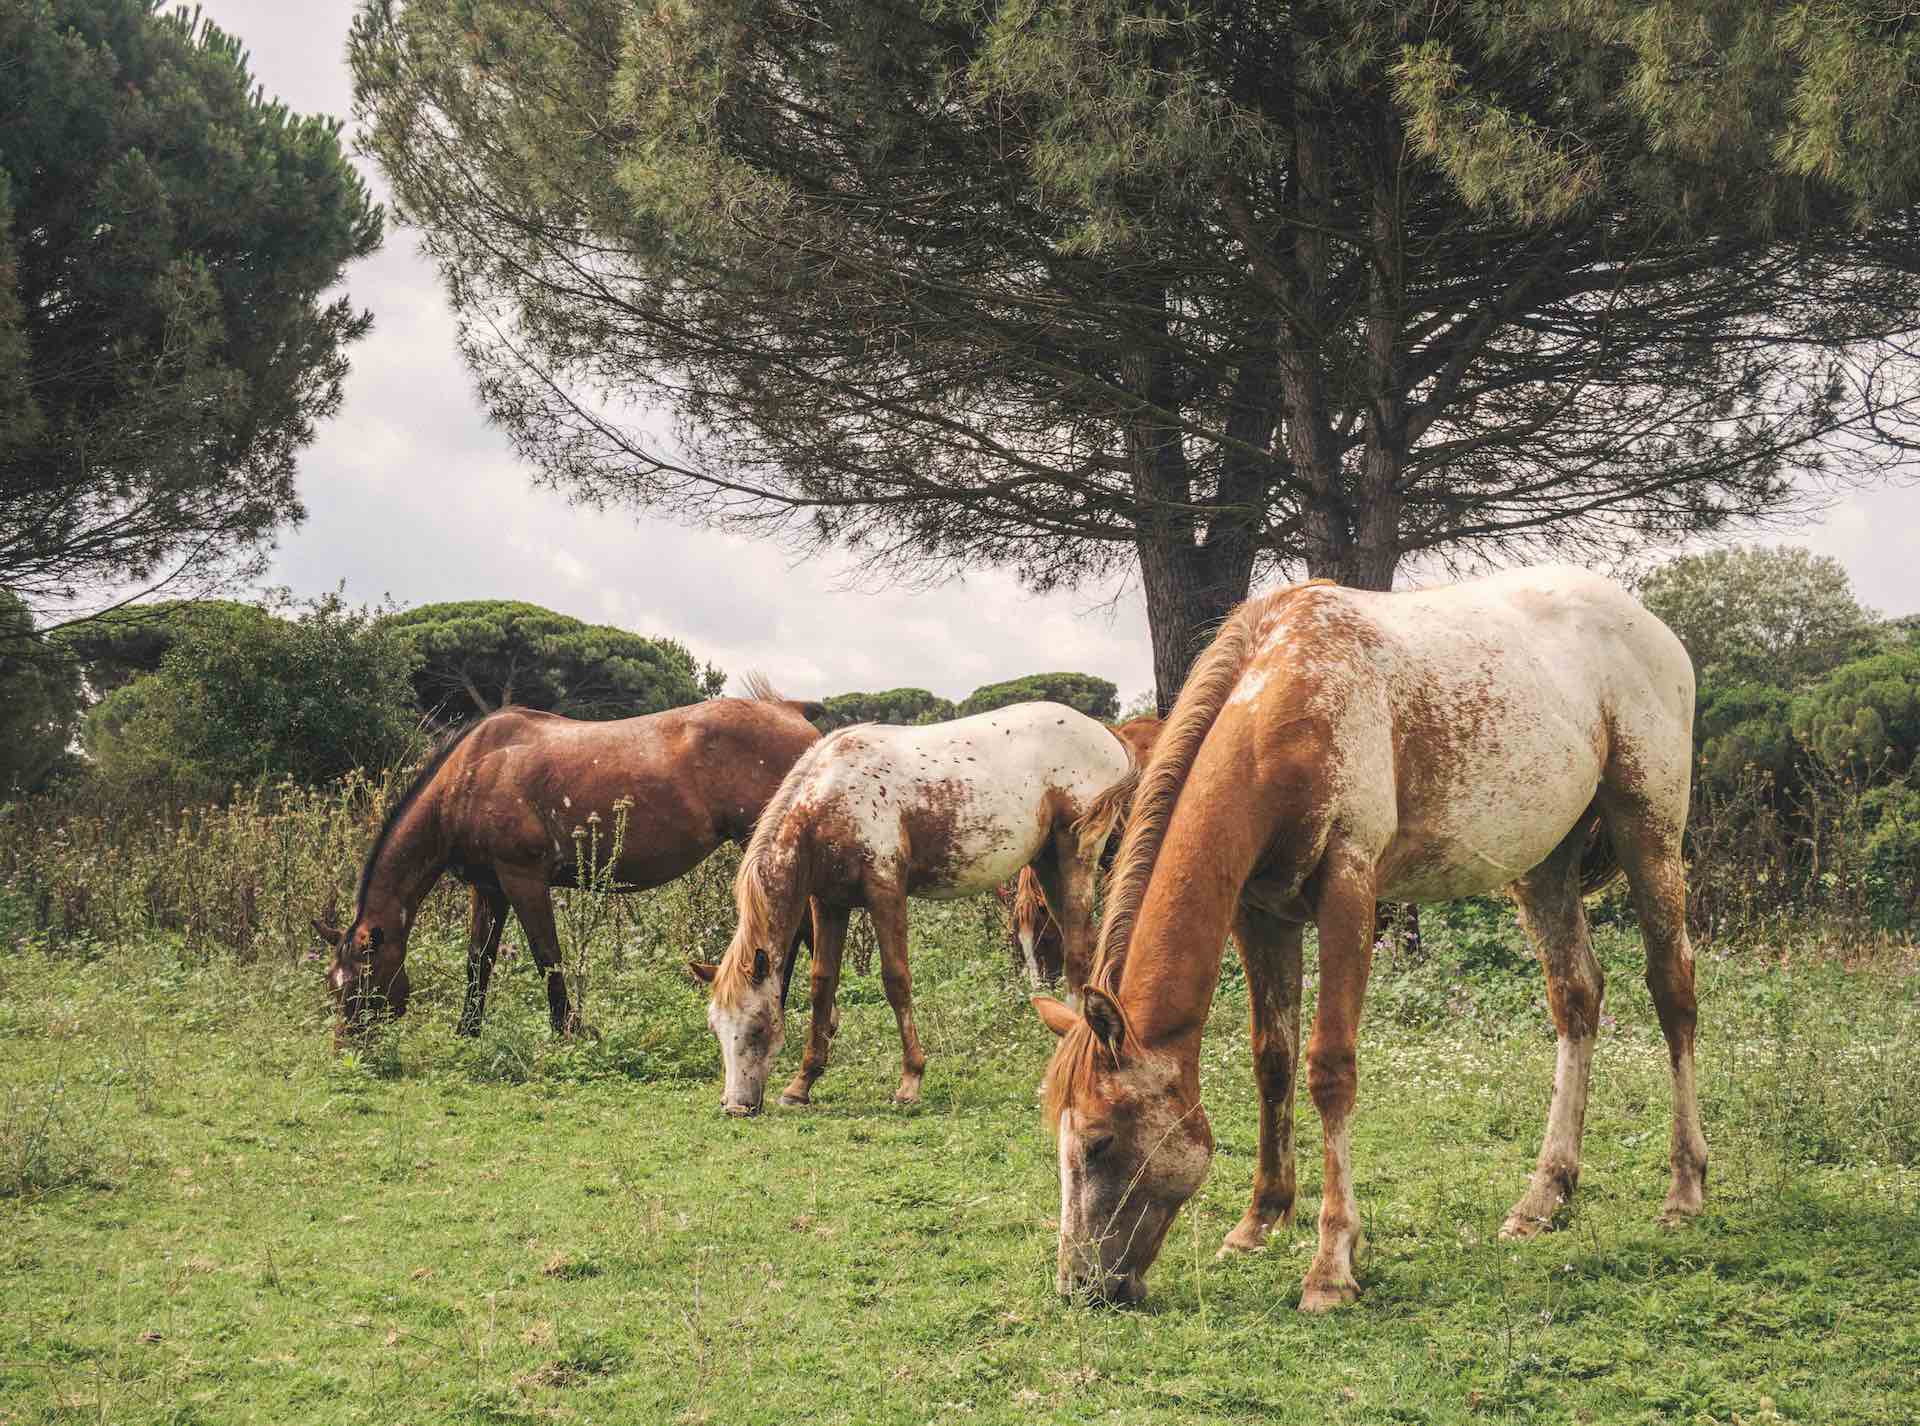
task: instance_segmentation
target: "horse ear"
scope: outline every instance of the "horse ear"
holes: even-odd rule
[[[1124,1019],[1117,1005],[1105,991],[1089,986],[1084,991],[1081,1013],[1102,1047],[1116,1064],[1119,1060],[1123,1046],[1125,1031]]]
[[[1043,1023],[1057,1036],[1064,1037],[1080,1018],[1073,1010],[1057,999],[1044,996],[1032,996],[1031,1002]]]
[[[711,986],[717,974],[719,967],[715,964],[689,960],[686,964],[686,969],[690,979],[696,986]]]
[[[343,933],[338,927],[329,924],[318,918],[313,918],[310,924],[317,935],[325,944],[337,947],[340,943]]]
[[[762,983],[770,972],[770,961],[764,948],[758,948],[755,953],[752,980],[755,985]]]

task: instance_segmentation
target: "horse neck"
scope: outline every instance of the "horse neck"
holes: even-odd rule
[[[398,901],[409,920],[442,874],[448,861],[449,845],[434,810],[434,801],[430,793],[422,793],[404,810],[385,836],[365,881],[365,889],[358,912],[372,899]]]
[[[1239,837],[1213,820],[1201,828],[1199,815],[1182,818],[1179,814],[1156,860],[1129,942],[1118,986],[1118,998],[1133,1029],[1146,1047],[1195,1059],[1219,978],[1225,944],[1256,855],[1251,836]],[[1188,805],[1203,805],[1212,799],[1196,799]]]

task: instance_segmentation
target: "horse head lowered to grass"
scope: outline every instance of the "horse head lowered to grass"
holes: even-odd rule
[[[518,916],[536,964],[545,974],[552,1028],[563,1035],[578,1029],[563,975],[550,888],[572,886],[578,877],[574,833],[595,815],[611,822],[619,805],[630,807],[611,879],[620,891],[659,887],[691,870],[724,841],[744,842],[789,768],[820,736],[809,721],[822,705],[782,699],[755,675],[749,699],[718,699],[631,719],[586,722],[512,706],[483,718],[444,741],[387,815],[365,858],[351,921],[342,929],[315,920],[315,931],[335,949],[326,979],[338,1013],[337,1034],[360,1029],[375,1013],[403,1014],[411,990],[403,961],[418,906],[445,872],[473,886],[465,998],[459,1032],[477,1034],[508,907]]]
[[[1356,1034],[1373,946],[1376,901],[1440,902],[1508,887],[1545,970],[1559,1053],[1545,1137],[1529,1186],[1505,1220],[1504,1236],[1529,1237],[1543,1230],[1573,1191],[1604,978],[1589,943],[1581,895],[1624,869],[1646,945],[1647,977],[1672,1064],[1673,1110],[1667,1220],[1700,1212],[1708,1157],[1696,1103],[1693,1058],[1696,1011],[1680,849],[1688,802],[1695,677],[1681,643],[1619,585],[1573,567],[1541,567],[1429,591],[1381,595],[1318,584],[1286,588],[1241,605],[1194,667],[1143,776],[1108,891],[1095,969],[1080,1012],[1037,998],[1039,1015],[1061,1038],[1044,1083],[1045,1112],[1057,1135],[1062,1202],[1057,1263],[1061,1291],[1133,1302],[1175,1216],[1207,1174],[1213,1142],[1199,1094],[1199,1052],[1228,934],[1246,966],[1261,1124],[1251,1204],[1221,1250],[1255,1250],[1294,1210],[1293,1097],[1298,1072],[1303,927],[1318,925],[1320,985],[1306,1078],[1325,1130],[1318,1251],[1306,1274],[1300,1307],[1319,1310],[1354,1299],[1361,1228],[1348,1144],[1357,1081]]]
[[[802,1066],[782,1095],[782,1103],[803,1104],[826,1067],[843,941],[851,908],[866,906],[878,941],[883,988],[897,1017],[904,1068],[895,1099],[917,1101],[926,1060],[912,1019],[907,920],[907,898],[951,899],[983,892],[1032,864],[1047,905],[1060,925],[1069,991],[1083,984],[1091,950],[1093,887],[1100,855],[1123,810],[1136,768],[1131,746],[1112,730],[1064,705],[1038,702],[1012,705],[964,719],[923,726],[856,725],[829,735],[795,764],[756,829],[735,881],[738,927],[720,965],[689,967],[713,988],[708,1019],[721,1045],[725,1071],[724,1107],[733,1114],[757,1113],[784,1032],[775,976],[792,964],[788,945],[811,897],[816,918],[810,1036]]]

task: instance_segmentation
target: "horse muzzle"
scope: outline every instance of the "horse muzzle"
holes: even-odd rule
[[[1143,1273],[1137,1272],[1094,1273],[1082,1276],[1062,1273],[1057,1276],[1056,1287],[1061,1297],[1098,1306],[1119,1307],[1136,1306],[1144,1302],[1147,1294]]]
[[[722,1105],[723,1110],[729,1117],[740,1118],[747,1118],[756,1116],[761,1112],[762,1104],[758,1101],[750,1103],[723,1100]]]

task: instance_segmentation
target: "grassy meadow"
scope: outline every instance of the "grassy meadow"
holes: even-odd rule
[[[1294,1312],[1318,1203],[1318,1120],[1301,1099],[1302,1220],[1259,1255],[1216,1264],[1212,1253],[1245,1204],[1255,1135],[1242,983],[1230,968],[1207,1044],[1203,1078],[1219,1150],[1209,1182],[1175,1227],[1140,1311],[1072,1308],[1051,1294],[1057,1173],[1033,1095],[1051,1043],[1012,978],[989,905],[919,906],[913,971],[930,1066],[921,1107],[892,1106],[899,1047],[875,975],[848,968],[835,1061],[812,1108],[727,1120],[702,998],[674,969],[689,944],[711,951],[727,932],[723,866],[689,885],[570,923],[591,941],[586,1011],[600,1038],[556,1045],[524,953],[500,967],[484,1034],[454,1037],[462,963],[450,890],[412,949],[413,1012],[344,1056],[329,1052],[317,966],[295,940],[261,936],[242,959],[178,931],[100,938],[42,930],[29,896],[0,890],[0,1422],[1383,1422],[1909,1422],[1920,1416],[1920,984],[1913,947],[1838,958],[1795,929],[1702,953],[1701,1093],[1713,1152],[1709,1214],[1691,1230],[1658,1230],[1668,1118],[1665,1065],[1629,926],[1596,932],[1611,978],[1579,1201],[1558,1232],[1523,1246],[1493,1237],[1537,1150],[1554,1058],[1539,986],[1504,905],[1475,902],[1427,919],[1427,962],[1377,968],[1363,1043],[1354,1158],[1370,1237],[1359,1307],[1324,1318]],[[802,1025],[795,1015],[782,1061],[797,1062]]]

